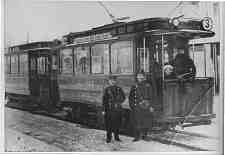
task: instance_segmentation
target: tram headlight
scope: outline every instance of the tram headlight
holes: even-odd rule
[[[180,20],[177,18],[172,18],[172,20],[171,18],[169,22],[175,26],[176,27],[180,24]]]
[[[177,27],[179,25],[180,21],[177,19],[173,19],[172,22],[173,25]]]

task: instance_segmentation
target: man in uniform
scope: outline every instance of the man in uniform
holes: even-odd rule
[[[141,138],[145,139],[147,135],[148,131],[150,131],[152,127],[153,115],[152,116],[153,110],[154,110],[152,106],[153,104],[153,92],[152,85],[148,82],[146,80],[144,74],[140,73],[138,74],[137,75],[137,83],[131,88],[129,96],[129,104],[132,111],[131,114],[132,114],[132,118],[134,129],[134,140],[132,141],[137,141]]]
[[[109,86],[106,88],[105,88],[103,96],[103,106],[104,110],[103,112],[105,120],[105,124],[107,135],[106,134],[107,138],[106,141],[107,143],[111,142],[112,136],[112,132],[114,133],[114,137],[116,141],[121,141],[119,137],[119,129],[121,125],[122,117],[122,108],[121,104],[123,103],[125,99],[125,95],[123,91],[120,87],[116,85],[116,76],[110,76],[109,79]]]
[[[174,71],[177,77],[177,78],[181,79],[185,79],[194,78],[196,74],[196,68],[193,61],[189,56],[182,53],[178,53],[180,54],[177,54],[173,62],[172,63],[173,68],[174,66]]]

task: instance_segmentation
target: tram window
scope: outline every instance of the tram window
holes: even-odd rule
[[[126,31],[125,26],[122,26],[118,28],[118,33],[120,34],[125,33],[125,29]]]
[[[36,72],[36,67],[37,63],[36,65],[36,59],[33,57],[31,57],[30,60],[30,68],[31,72]]]
[[[61,73],[66,74],[72,74],[73,72],[73,52],[72,48],[64,48],[66,49],[62,49],[60,53],[61,61]]]
[[[188,50],[186,48],[186,42],[182,42],[177,40],[173,40],[173,38],[168,38],[170,39],[164,40],[163,51],[163,58],[162,55],[162,44],[161,40],[157,40],[154,46],[155,46],[154,48],[155,50],[154,57],[157,62],[162,63],[163,61],[164,65],[172,62],[175,58],[178,53],[181,54],[188,54],[187,52]]]
[[[133,47],[132,45],[132,41],[122,41],[114,43],[111,46],[111,69],[112,73],[131,73],[133,70],[133,62],[132,51]]]
[[[90,67],[89,52],[89,47],[76,47],[74,50],[74,69],[76,74],[88,74],[90,69],[89,65]]]
[[[10,74],[10,56],[5,56],[5,73]]]
[[[52,70],[57,70],[58,68],[57,56],[56,55],[52,55]]]
[[[193,60],[196,67],[196,76],[199,77],[213,77],[214,74],[213,59],[210,54],[211,48],[210,44],[199,44],[197,45],[191,45],[189,49],[190,53],[190,56]]]
[[[28,72],[28,55],[27,54],[23,54],[19,56],[20,61],[19,59],[20,65],[19,64],[20,67],[20,73],[23,74],[27,74]]]
[[[132,25],[128,25],[127,28],[127,32],[133,32],[134,30],[134,26]]]
[[[11,73],[18,73],[18,55],[12,55],[11,58]]]
[[[145,51],[144,48],[137,48],[137,52],[139,60],[139,67],[140,71],[149,72],[149,65],[150,67],[149,58],[149,48],[145,48]]]
[[[46,62],[47,64],[46,59],[45,57],[40,57],[37,59],[38,67],[38,73],[41,74],[45,74],[46,72]]]
[[[109,73],[109,45],[107,44],[97,44],[93,46],[92,47],[91,51],[92,53],[91,57],[92,63],[92,73]]]

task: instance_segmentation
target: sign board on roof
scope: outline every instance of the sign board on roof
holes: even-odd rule
[[[96,34],[88,36],[76,38],[73,39],[73,44],[78,44],[89,43],[99,41],[101,41],[113,39],[117,39],[117,37],[113,37],[110,32],[108,32],[106,33]]]

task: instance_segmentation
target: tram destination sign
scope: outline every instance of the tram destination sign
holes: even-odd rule
[[[100,41],[115,39],[119,38],[117,37],[113,37],[110,32],[106,32],[108,33],[104,33],[96,34],[88,36],[76,38],[73,39],[73,44],[77,44],[90,43]]]

